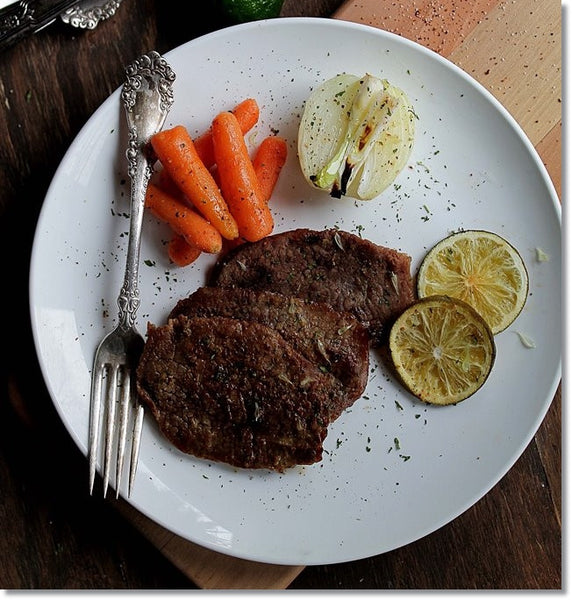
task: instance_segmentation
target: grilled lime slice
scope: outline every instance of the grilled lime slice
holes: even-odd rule
[[[501,332],[513,322],[523,309],[527,298],[529,282],[527,270],[520,254],[507,240],[494,233],[478,230],[468,230],[453,234],[437,243],[426,255],[419,269],[417,279],[417,291],[420,298],[436,295],[445,295],[465,301],[478,311],[487,322],[494,334]]]
[[[389,348],[394,367],[404,386],[414,395],[424,402],[441,405],[455,404],[474,394],[487,380],[495,360],[496,350],[492,331],[484,319],[466,302],[445,296],[433,296],[419,300],[404,311],[391,327],[389,338]]]

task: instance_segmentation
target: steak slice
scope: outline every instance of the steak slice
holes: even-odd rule
[[[362,394],[367,384],[369,361],[369,337],[365,328],[349,313],[341,313],[322,303],[309,303],[299,298],[270,292],[237,288],[233,289],[210,287],[202,287],[186,298],[179,301],[168,317],[173,318],[181,314],[188,316],[221,316],[261,323],[277,331],[293,348],[319,367],[320,371],[332,373],[343,385],[347,393],[347,401],[340,411],[349,406]]]
[[[331,305],[336,311],[349,312],[368,329],[373,346],[381,345],[384,330],[415,300],[414,286],[410,271],[411,257],[396,250],[377,245],[348,232],[332,229],[320,231],[297,229],[266,237],[258,242],[244,244],[234,249],[221,259],[213,271],[211,284],[222,287],[236,287],[271,291]]]
[[[161,431],[169,441],[182,451],[203,458],[245,468],[265,468],[280,471],[297,464],[311,464],[322,459],[322,442],[326,437],[331,405],[344,390],[335,377],[323,373],[314,365],[291,348],[275,330],[258,323],[220,317],[188,317],[180,315],[162,326],[149,325],[147,341],[136,373],[137,389],[141,399],[153,414]]]

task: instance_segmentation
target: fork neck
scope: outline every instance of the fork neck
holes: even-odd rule
[[[119,317],[119,326],[127,329],[135,326],[136,313],[140,304],[138,284],[139,260],[140,256],[141,236],[146,191],[149,180],[152,174],[152,167],[144,151],[140,148],[136,130],[134,129],[129,132],[129,147],[127,153],[129,164],[129,175],[131,179],[130,225],[124,281],[118,297]]]

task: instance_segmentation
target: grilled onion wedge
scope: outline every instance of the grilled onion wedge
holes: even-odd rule
[[[339,74],[325,82],[312,92],[305,104],[298,135],[298,153],[301,169],[307,181],[314,187],[324,191],[337,198],[345,196],[361,200],[369,200],[381,194],[396,178],[406,165],[413,147],[416,115],[410,101],[405,92],[383,79],[367,74],[361,77],[350,74]]]

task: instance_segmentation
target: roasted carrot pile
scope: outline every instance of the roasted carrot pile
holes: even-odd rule
[[[151,144],[160,164],[158,176],[148,187],[145,207],[160,220],[169,224],[173,234],[168,246],[169,259],[179,267],[193,263],[203,252],[219,253],[225,240],[234,244],[245,241],[256,241],[270,234],[274,226],[269,202],[287,156],[286,140],[278,136],[267,136],[251,153],[244,136],[257,124],[259,117],[259,107],[255,99],[247,98],[231,111],[223,111],[215,116],[209,129],[193,140],[185,126],[179,125],[155,134],[151,139]]]

